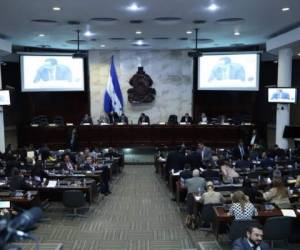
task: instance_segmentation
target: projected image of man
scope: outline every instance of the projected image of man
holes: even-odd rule
[[[275,93],[274,92],[271,98],[271,100],[290,100],[290,96],[288,92],[283,91],[282,89],[278,89]]]
[[[58,64],[57,60],[54,58],[47,58],[44,62],[44,63],[37,71],[36,75],[34,79],[34,82],[47,81],[65,81],[72,82],[72,73],[68,66],[66,66],[62,64]]]
[[[220,81],[227,80],[236,80],[245,81],[245,70],[242,64],[232,62],[230,57],[223,57],[221,58],[220,58],[217,64],[212,69],[210,74],[209,81],[213,81],[216,80]]]

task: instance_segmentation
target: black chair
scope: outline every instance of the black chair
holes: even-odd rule
[[[276,241],[286,241],[288,244],[288,239],[291,232],[291,221],[292,221],[290,217],[273,217],[267,219],[264,225],[264,230],[263,228],[264,234],[264,239],[271,242],[271,246],[273,249],[273,242]]]
[[[218,203],[214,203],[216,204],[207,204],[203,205],[201,212],[201,221],[205,223],[205,224],[209,224],[209,228],[205,228],[205,230],[213,231],[212,230],[212,224],[214,220],[215,216],[215,214],[213,208],[215,206],[222,206],[222,204]]]
[[[64,120],[62,116],[55,116],[53,119],[53,123],[59,126],[64,126],[65,124]]]
[[[234,220],[231,225],[230,227],[229,234],[229,238],[232,242],[233,241],[241,237],[245,237],[247,228],[252,225],[254,224],[258,224],[259,223],[255,220]]]
[[[168,119],[168,123],[166,124],[171,125],[178,125],[178,119],[177,115],[173,115],[175,114],[171,115],[170,115]]]
[[[47,116],[44,115],[40,115],[39,118],[39,126],[48,126],[49,123],[48,120]]]
[[[63,197],[62,201],[65,207],[70,208],[74,211],[73,212],[72,214],[67,214],[67,216],[81,217],[85,218],[88,217],[81,214],[78,214],[78,209],[80,209],[87,208],[86,204],[87,204],[86,200],[84,196],[84,193],[79,190],[68,190],[63,193]]]

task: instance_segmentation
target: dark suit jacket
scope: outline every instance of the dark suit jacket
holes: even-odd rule
[[[240,146],[237,146],[233,148],[232,154],[234,159],[240,159],[242,158],[241,153],[239,147]],[[243,147],[244,153],[247,157],[248,155],[248,150],[246,146],[244,145]]]
[[[123,116],[120,116],[118,122],[128,124],[128,117],[127,116],[121,117]]]
[[[30,189],[31,186],[25,182],[24,177],[17,175],[12,177],[11,178],[11,179],[9,183],[10,187],[10,189],[14,191],[17,190],[25,190]]]
[[[201,154],[195,151],[193,152],[189,155],[188,154],[187,161],[190,165],[191,170],[198,169],[201,167],[202,163],[202,159]]]
[[[188,179],[193,177],[192,171],[190,170],[187,169],[183,170],[180,174],[180,178],[184,179]]]
[[[117,114],[116,113],[114,114],[108,114],[109,122],[110,124],[114,124],[118,122],[119,120],[119,118]]]
[[[251,163],[247,160],[239,160],[235,162],[237,163],[236,164],[235,167],[237,168],[241,168],[241,169],[245,168],[249,168],[251,165]]]
[[[253,250],[249,244],[247,239],[245,238],[240,238],[236,240],[235,240],[233,244],[232,250]],[[266,244],[263,240],[260,245],[261,250],[270,250],[270,248],[267,243]]]
[[[178,171],[183,169],[185,162],[185,158],[183,154],[177,151],[171,151],[168,155],[166,163],[166,167],[168,171],[168,172],[172,170],[170,169],[174,169],[175,172],[179,172]]]
[[[181,119],[181,122],[193,123],[192,117],[190,115],[187,120],[187,122],[184,115]]]
[[[138,124],[142,124],[140,123],[145,122],[150,124],[150,121],[149,116],[145,115],[144,121],[143,122],[143,117],[141,115],[138,120]]]

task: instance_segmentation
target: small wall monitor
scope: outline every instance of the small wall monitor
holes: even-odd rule
[[[297,101],[297,89],[295,88],[268,88],[268,102],[271,103],[288,103],[295,104]]]
[[[10,95],[8,90],[0,90],[0,106],[5,105],[10,105]]]

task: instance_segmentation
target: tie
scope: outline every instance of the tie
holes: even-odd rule
[[[240,146],[240,149],[241,157],[245,156],[244,155],[244,150],[242,146]]]

